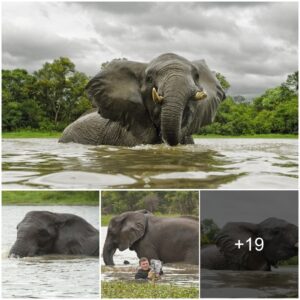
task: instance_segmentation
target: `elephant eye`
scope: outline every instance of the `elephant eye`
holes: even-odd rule
[[[153,79],[152,76],[148,75],[147,74],[146,81],[148,83],[153,83]]]
[[[50,235],[48,231],[45,229],[40,229],[39,231],[39,235],[43,237],[48,237]]]
[[[197,82],[199,79],[199,74],[197,71],[194,75],[194,80]]]

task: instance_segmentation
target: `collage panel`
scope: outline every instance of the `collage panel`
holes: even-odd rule
[[[99,191],[2,191],[2,298],[99,298]]]
[[[145,191],[115,191],[101,191],[101,232],[100,237],[101,291],[101,298],[199,298],[199,191],[161,191],[157,190]]]
[[[201,298],[298,298],[298,191],[201,191],[200,203],[201,211]]]

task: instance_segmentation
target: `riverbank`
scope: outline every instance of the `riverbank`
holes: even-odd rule
[[[21,130],[23,131],[6,132],[2,132],[2,138],[58,138],[60,137],[62,133],[57,131],[37,131]]]
[[[52,131],[39,131],[21,130],[23,131],[7,132],[3,132],[2,134],[2,138],[54,138],[58,138],[61,136],[62,132]],[[224,135],[211,134],[207,135],[193,135],[194,138],[260,138],[264,139],[266,138],[281,139],[285,138],[292,139],[297,139],[299,135],[293,134],[258,134],[250,135],[232,136]]]
[[[98,206],[99,204],[99,193],[96,191],[79,191],[81,192],[73,191],[70,192],[68,191],[9,191],[2,191],[2,204],[5,205],[61,205]]]
[[[198,288],[194,287],[183,287],[175,286],[168,284],[162,284],[156,283],[155,285],[151,283],[147,283],[127,282],[129,281],[123,282],[119,281],[107,282],[101,281],[102,290],[101,294],[102,298],[199,298],[199,293]]]

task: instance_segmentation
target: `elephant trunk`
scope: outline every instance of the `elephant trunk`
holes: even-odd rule
[[[106,265],[114,265],[113,256],[116,250],[116,247],[111,243],[109,238],[106,238],[106,239],[103,250],[103,258]]]
[[[180,143],[181,137],[181,131],[183,112],[185,105],[186,101],[184,96],[182,96],[182,92],[174,92],[167,94],[165,94],[162,106],[161,117],[161,125],[162,137],[165,142],[171,146],[174,146]]]
[[[17,241],[16,241],[14,245],[12,247],[9,252],[9,257],[20,257],[20,258],[24,257],[33,256],[33,251],[29,251],[21,242]]]

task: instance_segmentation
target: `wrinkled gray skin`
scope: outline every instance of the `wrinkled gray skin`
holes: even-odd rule
[[[80,217],[72,214],[56,213],[45,211],[30,211],[17,226],[17,239],[16,241],[10,250],[9,256],[16,257],[29,257],[48,254],[83,255],[92,256],[99,256],[99,231]]]
[[[146,210],[136,211],[125,212],[111,219],[108,227],[108,231],[103,250],[103,258],[106,265],[114,265],[113,258],[116,249],[123,251],[129,249],[135,251],[139,258],[146,257],[149,259],[159,259],[164,263],[181,262],[192,264],[199,264],[199,221],[195,218],[184,217],[170,218],[156,217]]]
[[[216,237],[216,245],[211,245],[207,246],[201,250],[201,268],[220,270],[259,270],[270,271],[272,266],[277,267],[277,263],[282,260],[298,255],[298,227],[283,220],[275,218],[269,218],[258,224],[238,222],[227,223]],[[252,251],[249,251],[249,244],[245,242],[251,237],[253,242],[257,237],[261,237],[264,241],[264,249],[260,252],[255,250],[254,244],[252,241]],[[234,245],[240,239],[246,246],[239,249]]]
[[[131,61],[113,61],[89,82],[86,89],[90,97],[97,106],[98,111],[81,117],[67,127],[59,141],[64,143],[71,142],[96,145],[104,144],[109,145],[115,145],[132,146],[140,144],[155,144],[164,142],[170,145],[185,144],[193,143],[192,134],[198,132],[201,127],[211,123],[215,117],[217,108],[220,102],[226,97],[215,75],[209,69],[204,60],[200,60],[191,62],[184,58],[175,54],[167,53],[159,56],[147,64]],[[165,98],[160,103],[154,103],[152,96],[152,90],[154,86],[159,95]],[[205,91],[207,97],[202,100],[195,100],[195,94],[200,91]]]

